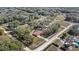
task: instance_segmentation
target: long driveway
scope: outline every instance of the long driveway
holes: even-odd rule
[[[40,51],[44,50],[47,46],[51,44],[56,38],[57,37],[61,34],[67,30],[71,27],[72,27],[73,24],[70,24],[70,25],[66,27],[66,28],[59,32],[48,41],[43,44],[37,48],[33,50],[36,51]]]

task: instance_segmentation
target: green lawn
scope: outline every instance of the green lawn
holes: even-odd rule
[[[43,39],[36,37],[34,37],[33,43],[28,47],[33,50],[34,49],[41,45],[45,42]]]

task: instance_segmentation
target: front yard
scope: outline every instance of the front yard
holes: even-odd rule
[[[44,43],[45,43],[44,39],[43,39],[36,37],[35,37],[32,44],[29,46],[28,47],[33,50],[34,49],[38,47]]]

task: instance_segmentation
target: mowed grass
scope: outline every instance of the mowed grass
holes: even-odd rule
[[[68,23],[63,21],[64,22],[59,23],[62,24],[60,25],[66,27],[70,24]]]
[[[58,49],[58,48],[51,44],[45,51],[57,51]]]
[[[33,50],[34,49],[38,47],[44,43],[46,42],[42,39],[37,37],[34,37],[33,43],[28,47]]]

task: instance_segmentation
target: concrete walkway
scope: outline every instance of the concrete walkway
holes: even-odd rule
[[[41,36],[36,36],[38,37],[45,40],[46,41],[48,41],[48,39]]]

